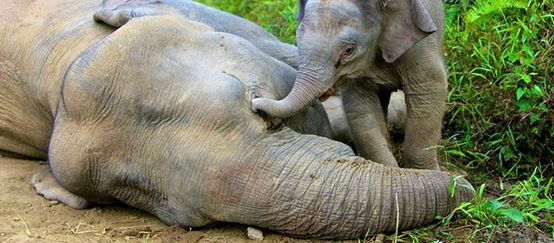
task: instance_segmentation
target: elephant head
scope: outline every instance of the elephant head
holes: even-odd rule
[[[272,116],[281,117],[288,117],[309,105],[314,100],[319,97],[328,95],[345,80],[371,77],[371,67],[395,62],[405,52],[417,42],[437,30],[432,14],[436,9],[429,10],[422,0],[371,0],[367,1],[351,0],[338,0],[334,1],[316,0],[301,0],[298,17],[301,22],[297,31],[297,37],[299,56],[299,66],[297,78],[293,89],[284,99],[277,101],[264,98],[253,99],[252,103],[254,111],[262,111]]]

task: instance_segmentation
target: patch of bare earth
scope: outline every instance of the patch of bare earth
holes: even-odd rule
[[[534,227],[528,227],[524,225],[520,225],[516,227],[504,228],[499,227],[493,230],[492,239],[490,239],[494,242],[507,243],[532,242],[545,242],[554,243],[554,240],[545,233]]]

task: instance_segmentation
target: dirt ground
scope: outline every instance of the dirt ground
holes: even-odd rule
[[[48,201],[36,193],[30,184],[30,180],[33,174],[48,166],[44,163],[0,157],[0,242],[246,242],[250,241],[246,235],[246,226],[223,224],[213,226],[208,229],[189,231],[185,229],[165,225],[154,217],[144,212],[123,206],[106,206],[96,207],[84,210],[75,210],[54,201]],[[269,232],[264,232],[265,242],[318,242],[316,241],[297,240]]]

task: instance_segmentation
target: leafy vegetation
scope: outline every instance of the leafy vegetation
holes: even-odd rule
[[[486,169],[493,175],[497,174],[503,177],[526,178],[539,165],[551,174],[554,167],[550,160],[554,157],[554,93],[553,77],[554,73],[553,45],[554,41],[554,16],[551,11],[554,6],[552,1],[547,0],[500,2],[483,0],[470,4],[470,0],[463,0],[456,4],[447,5],[446,31],[448,36],[445,45],[447,49],[450,78],[450,109],[447,113],[445,128],[450,141],[446,150],[453,157],[461,158],[468,161],[467,168]]]
[[[508,232],[519,232],[520,241],[539,241],[545,237],[554,238],[554,188],[553,184],[554,162],[554,66],[554,2],[550,0],[447,0],[445,25],[446,35],[444,48],[450,76],[449,108],[445,117],[443,136],[445,140],[442,149],[448,167],[460,167],[467,171],[473,184],[478,186],[478,195],[474,201],[460,205],[457,210],[447,217],[441,218],[438,224],[426,228],[403,232],[397,236],[390,236],[389,240],[420,242],[470,240],[487,240],[510,237],[502,228],[509,228]],[[297,0],[274,1],[270,0],[251,1],[237,0],[203,0],[202,2],[247,18],[259,24],[286,42],[293,43],[297,23],[295,19]]]

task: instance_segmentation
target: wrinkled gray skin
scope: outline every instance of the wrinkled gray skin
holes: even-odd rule
[[[436,215],[447,215],[461,202],[472,198],[475,192],[466,180],[460,178],[454,185],[450,176],[444,172],[391,168],[356,157],[347,145],[314,135],[302,135],[290,127],[312,127],[311,119],[326,128],[326,118],[320,106],[315,106],[292,126],[292,122],[268,129],[268,120],[251,111],[250,101],[254,93],[281,98],[291,90],[296,70],[266,55],[247,41],[236,36],[214,31],[210,27],[173,16],[159,16],[139,18],[116,30],[93,22],[90,17],[100,6],[94,1],[74,1],[44,0],[19,2],[8,7],[0,16],[0,52],[0,150],[48,160],[50,169],[33,176],[32,183],[38,193],[51,200],[59,200],[74,208],[83,208],[95,203],[105,204],[119,201],[154,214],[167,224],[191,227],[199,227],[218,221],[233,222],[266,228],[297,237],[344,239],[361,237],[366,234],[394,230],[397,222],[400,230],[430,223]],[[450,195],[449,188],[454,189],[454,197]]]
[[[296,68],[298,67],[298,53],[295,46],[280,42],[277,38],[257,25],[245,19],[217,9],[198,3],[188,0],[104,0],[103,7],[94,14],[95,21],[100,21],[115,27],[119,27],[127,23],[130,19],[144,16],[159,15],[180,15],[194,21],[200,22],[212,27],[216,31],[234,34],[247,40],[267,54]]]
[[[297,38],[299,54],[299,66],[297,78],[293,89],[286,98],[278,101],[266,98],[257,98],[252,101],[253,109],[277,117],[287,117],[301,110],[332,87],[343,86],[342,94],[345,112],[358,150],[362,156],[388,166],[398,167],[397,162],[389,147],[385,118],[386,110],[391,91],[402,89],[406,95],[407,116],[404,147],[404,158],[407,166],[415,168],[438,169],[436,146],[439,139],[447,92],[447,76],[440,52],[443,33],[443,4],[441,0],[308,0],[302,0],[299,15],[301,23],[297,32]]]

